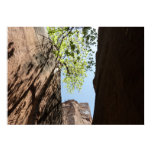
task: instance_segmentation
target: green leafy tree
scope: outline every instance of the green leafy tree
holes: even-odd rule
[[[80,90],[82,87],[84,80],[84,78],[88,76],[87,75],[86,73],[88,70],[92,70],[92,66],[95,64],[93,59],[93,55],[94,53],[91,46],[96,45],[97,41],[97,34],[96,29],[89,27],[47,27],[48,33],[53,45],[55,46],[53,50],[53,52],[56,58],[57,64],[58,62],[58,67],[63,70],[63,74],[65,77],[63,81],[65,84],[66,82],[66,87],[69,92],[73,92],[74,88]]]

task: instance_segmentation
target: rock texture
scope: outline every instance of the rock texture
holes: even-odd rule
[[[95,107],[93,120],[93,124],[144,124],[144,27],[103,27],[99,29],[98,46],[98,50],[96,54],[96,72],[94,81],[94,85],[96,93]]]
[[[9,27],[8,30],[8,124],[62,124],[61,107],[61,99],[60,76],[60,71],[53,73],[56,64],[54,56],[51,52],[53,47],[47,38],[47,34],[44,28],[39,27],[35,28],[29,27]]]
[[[88,103],[78,103],[77,101],[73,100],[69,100],[63,103],[62,104],[62,111],[63,109],[62,116],[63,114],[62,123],[65,125],[91,125],[92,121],[90,109]]]

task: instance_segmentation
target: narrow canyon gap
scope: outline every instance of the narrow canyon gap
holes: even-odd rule
[[[84,100],[85,103],[79,103],[76,101],[71,100],[61,104],[61,71],[59,70],[55,72],[55,68],[56,62],[54,54],[52,52],[52,44],[49,42],[48,35],[46,28],[40,27],[9,27],[8,30],[8,124],[14,125],[15,124],[19,125],[24,124],[91,124],[92,120],[89,106],[86,103],[89,101]],[[73,118],[65,113],[69,109],[71,113],[74,106],[78,109],[78,116],[73,122]],[[64,111],[63,109],[67,108],[70,102],[71,108]],[[69,117],[67,119],[63,119],[63,114],[65,117]],[[90,78],[93,79],[93,76]],[[93,86],[92,90],[93,92]]]

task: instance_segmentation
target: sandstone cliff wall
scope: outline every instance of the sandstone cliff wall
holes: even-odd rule
[[[127,28],[123,27],[116,28],[110,27],[104,27],[99,29],[98,38],[98,50],[96,54],[96,72],[94,81],[94,85],[96,93],[95,106],[93,121],[93,124],[144,124],[144,27],[131,27]]]
[[[73,100],[69,100],[63,103],[62,104],[62,111],[63,109],[62,117],[63,115],[62,120],[62,124],[67,125],[91,125],[92,121],[90,109],[88,103],[78,103],[77,101]]]
[[[8,30],[8,124],[62,124],[61,113],[61,105],[60,107],[61,99],[60,76],[60,71],[53,73],[55,66],[55,60],[54,56],[51,52],[52,48],[51,44],[47,38],[47,34],[44,28],[39,27],[35,28],[29,27],[9,27]]]

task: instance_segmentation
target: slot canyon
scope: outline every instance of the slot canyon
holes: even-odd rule
[[[92,118],[89,105],[85,102],[80,104],[79,101],[69,100],[62,103],[61,90],[61,71],[56,66],[56,60],[54,54],[51,52],[54,48],[49,41],[46,29],[42,27],[9,27],[8,30],[8,125],[42,124],[40,125],[49,124],[79,125],[81,124],[85,125],[98,124],[144,124],[144,27],[99,27],[98,32],[98,47],[96,55],[96,68],[95,77],[92,83],[93,83],[95,91],[95,105],[93,118]]]

